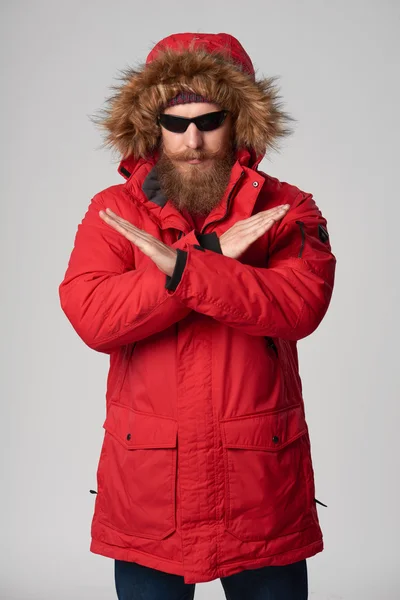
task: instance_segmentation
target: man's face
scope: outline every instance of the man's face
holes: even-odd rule
[[[191,122],[184,133],[175,133],[167,130],[161,126],[160,158],[157,164],[157,168],[160,184],[164,192],[179,210],[185,208],[191,213],[208,214],[219,202],[227,186],[234,161],[233,152],[231,115],[228,114],[223,124],[215,130],[202,132]],[[178,105],[165,108],[163,113],[189,118],[221,110],[220,105],[200,102]]]
[[[198,170],[204,171],[210,167],[214,158],[207,158],[216,154],[222,157],[226,152],[230,143],[231,125],[230,115],[228,114],[223,124],[217,129],[207,132],[203,132],[198,129],[194,123],[190,124],[185,132],[181,133],[174,133],[169,131],[162,127],[162,140],[164,149],[175,162],[175,166],[182,172],[189,176]],[[190,103],[168,107],[163,111],[164,113],[187,118],[191,118],[208,113],[221,110],[220,105],[200,102],[198,103]],[[193,164],[187,162],[191,159],[196,159],[201,158],[201,163]]]

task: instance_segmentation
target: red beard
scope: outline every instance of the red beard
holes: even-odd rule
[[[192,215],[208,215],[215,206],[220,202],[229,182],[232,168],[235,161],[232,145],[224,154],[206,152],[202,150],[189,150],[174,156],[172,161],[161,144],[159,157],[156,166],[159,182],[162,190],[165,195],[175,206],[180,211],[185,209]],[[184,161],[194,159],[204,160],[209,158],[213,159],[211,165],[205,169],[195,164],[191,165],[184,172],[177,168],[174,161]]]

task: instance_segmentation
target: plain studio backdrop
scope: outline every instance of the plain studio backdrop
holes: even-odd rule
[[[76,334],[60,309],[58,294],[78,226],[94,193],[122,181],[114,154],[100,147],[103,138],[88,116],[102,107],[119,70],[143,61],[155,42],[174,32],[229,32],[239,39],[252,58],[258,76],[277,75],[285,109],[296,118],[295,133],[284,141],[280,151],[268,154],[259,168],[310,193],[326,218],[337,265],[335,288],[329,310],[316,332],[298,343],[303,390],[311,439],[317,498],[329,507],[317,505],[326,549],[308,560],[310,600],[396,600],[400,597],[399,508],[399,272],[399,111],[400,5],[398,1],[328,0],[163,2],[1,1],[1,211],[2,275],[1,512],[0,600],[108,600],[116,597],[113,578],[113,560],[89,552],[90,526],[95,497],[88,490],[96,487],[96,468],[102,442],[108,357],[89,349]],[[224,598],[220,580],[196,585],[196,600]]]

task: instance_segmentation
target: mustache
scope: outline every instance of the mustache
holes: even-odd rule
[[[169,152],[167,153],[163,148],[163,153],[170,159],[175,161],[182,162],[192,160],[203,160],[217,158],[220,154],[220,149],[214,152],[203,150],[199,150],[195,151],[191,150],[187,150],[183,152],[179,152],[175,153]]]

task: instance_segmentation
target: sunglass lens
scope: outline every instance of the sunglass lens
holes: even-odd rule
[[[188,128],[188,123],[187,119],[167,114],[161,114],[159,117],[159,121],[163,127],[168,130],[175,133],[183,133]]]
[[[201,131],[211,131],[220,127],[225,119],[226,115],[226,111],[219,111],[217,112],[207,113],[198,117],[196,123],[198,127]]]
[[[201,115],[193,119],[193,120],[200,131],[211,131],[221,126],[224,121],[228,111],[223,110],[223,111],[212,112]],[[159,121],[164,128],[175,133],[181,133],[185,132],[191,120],[186,118],[171,115],[163,113],[159,115]]]

